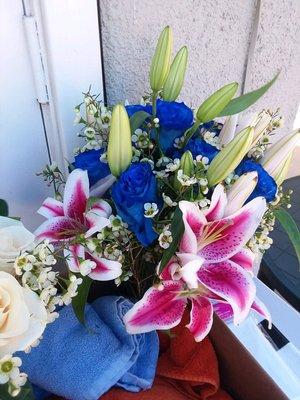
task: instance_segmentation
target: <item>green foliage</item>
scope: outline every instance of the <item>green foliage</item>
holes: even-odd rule
[[[19,395],[15,397],[10,396],[10,394],[8,392],[8,386],[7,384],[3,385],[0,385],[0,399],[3,400],[35,400],[35,398],[33,394],[32,388],[29,382],[27,382],[25,386],[23,386],[21,391]]]
[[[159,273],[161,273],[172,257],[177,249],[179,242],[180,241],[184,231],[184,226],[182,218],[182,213],[179,207],[177,206],[175,210],[173,219],[172,220],[170,229],[172,236],[172,242],[168,248],[164,251],[161,261],[159,269]]]
[[[290,214],[284,209],[280,207],[274,211],[275,216],[278,220],[283,228],[286,232],[293,245],[298,259],[299,264],[300,266],[300,234],[299,229],[296,223]]]
[[[233,115],[241,112],[248,108],[256,102],[259,98],[263,96],[274,83],[277,79],[280,73],[277,73],[273,79],[258,89],[238,97],[231,100],[228,104],[218,115],[219,117],[224,116]]]
[[[83,277],[82,276],[83,282],[79,285],[78,289],[78,293],[77,296],[72,299],[72,306],[75,314],[77,318],[81,324],[85,325],[85,306],[87,302],[88,295],[92,281],[92,279],[87,276]]]
[[[148,113],[144,111],[136,111],[130,118],[130,122],[131,132],[134,133],[136,129],[140,128],[147,118],[151,117],[152,116]]]
[[[1,199],[0,200],[0,216],[5,216],[6,218],[9,214],[8,204],[7,204],[5,200]]]

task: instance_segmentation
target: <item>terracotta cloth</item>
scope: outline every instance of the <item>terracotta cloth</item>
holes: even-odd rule
[[[157,368],[156,377],[153,386],[150,390],[144,391],[137,393],[128,392],[121,389],[113,388],[101,397],[101,400],[205,400],[232,400],[230,396],[219,387],[219,376],[217,358],[209,338],[204,339],[201,343],[196,343],[193,337],[185,326],[187,322],[186,317],[180,325],[171,330],[172,339],[164,333],[160,333],[160,355]]]
[[[216,355],[212,345],[208,337],[199,343],[195,342],[194,338],[185,326],[187,322],[187,317],[180,325],[172,329],[172,339],[164,333],[160,333],[160,347],[161,351],[158,363],[155,381],[152,388],[149,390],[137,393],[126,392],[120,389],[114,388],[101,397],[101,400],[188,400],[231,400],[231,397],[219,388],[219,378],[218,365]]]

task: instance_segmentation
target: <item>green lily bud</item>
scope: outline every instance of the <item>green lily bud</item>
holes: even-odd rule
[[[180,160],[179,170],[182,170],[183,174],[189,177],[193,174],[194,170],[194,166],[192,153],[188,150],[184,152]],[[177,190],[181,190],[179,189],[183,186],[182,185],[178,179],[176,175],[174,178],[174,188]]]
[[[128,115],[124,106],[118,103],[113,109],[111,120],[111,124],[109,134],[108,146],[107,151],[107,158],[110,169],[112,174],[117,177],[130,165],[132,157],[132,153],[131,134],[130,124]]]
[[[163,99],[166,101],[175,101],[179,95],[183,85],[185,74],[187,63],[188,51],[186,45],[179,50],[174,59],[171,65],[169,73],[164,85],[163,90]]]
[[[229,84],[228,84],[218,90],[210,96],[202,103],[198,109],[196,114],[196,118],[203,123],[210,121],[214,118],[218,116],[220,113],[226,106],[234,96],[238,88],[238,83],[234,82]]]
[[[151,63],[150,72],[150,85],[154,93],[161,90],[167,78],[170,68],[173,38],[171,29],[168,25],[160,34],[159,38],[153,58]]]
[[[207,171],[207,176],[210,186],[213,186],[217,184],[227,177],[237,167],[249,150],[251,146],[253,140],[254,128],[248,127],[243,130],[220,151],[217,155],[212,161]]]
[[[277,185],[280,186],[284,181],[285,180],[290,168],[291,163],[293,156],[293,151],[287,158],[286,160],[282,160],[284,161],[280,164],[276,174],[274,177],[274,179]]]
[[[194,170],[194,166],[192,153],[188,150],[183,153],[183,154],[180,161],[180,169],[182,169],[184,174],[190,176],[191,176]]]

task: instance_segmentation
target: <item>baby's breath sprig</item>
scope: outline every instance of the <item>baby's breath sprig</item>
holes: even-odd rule
[[[55,193],[55,197],[58,201],[62,199],[62,195],[61,194],[65,185],[66,181],[66,179],[64,175],[60,170],[57,164],[53,163],[49,165],[46,165],[43,171],[39,173],[35,174],[38,176],[41,176],[46,183],[47,181],[47,186],[53,186]]]

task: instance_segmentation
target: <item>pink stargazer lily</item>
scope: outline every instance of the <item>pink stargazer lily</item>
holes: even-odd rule
[[[253,264],[253,254],[245,246],[256,230],[266,209],[266,201],[261,197],[254,199],[232,215],[224,217],[227,204],[226,193],[222,185],[218,185],[213,192],[210,208],[203,213],[196,204],[185,201],[180,201],[179,206],[182,212],[185,229],[176,256],[169,263],[161,275],[162,283],[157,287],[150,288],[145,294],[142,300],[138,302],[125,314],[124,321],[128,332],[133,334],[159,329],[169,329],[177,325],[181,319],[188,302],[191,302],[190,322],[187,326],[197,341],[201,341],[210,331],[213,320],[213,303],[221,302],[229,306],[232,311],[234,323],[238,324],[245,319],[254,303],[256,289],[252,279],[251,272]],[[263,312],[265,308],[261,307],[259,311]]]
[[[69,268],[74,272],[80,272],[79,266],[81,262],[87,259],[93,261],[95,266],[89,275],[92,279],[101,280],[107,280],[114,279],[121,275],[121,265],[119,262],[106,259],[90,253],[83,245],[71,243],[77,235],[82,234],[87,238],[100,231],[110,224],[109,216],[113,213],[110,205],[105,201],[101,199],[93,204],[91,208],[87,210],[89,194],[89,182],[87,172],[79,169],[75,169],[70,173],[65,186],[63,202],[60,202],[52,198],[47,198],[37,212],[48,219],[35,231],[36,238],[41,240],[47,239],[51,242],[70,242],[68,248],[65,252]]]

